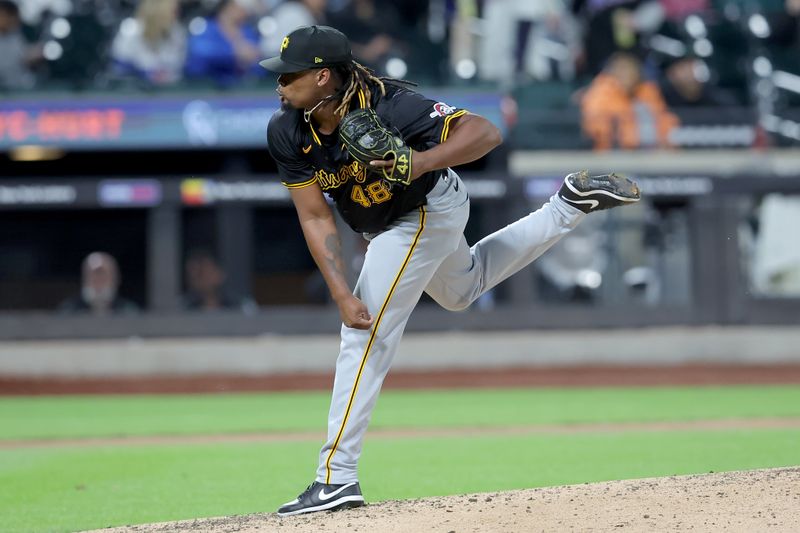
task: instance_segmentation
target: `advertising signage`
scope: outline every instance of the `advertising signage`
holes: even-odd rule
[[[199,94],[195,93],[148,95],[78,94],[58,97],[42,95],[0,99],[0,151],[24,145],[44,146],[72,150],[201,149],[266,149],[266,130],[269,119],[279,106],[279,101],[274,92],[266,90],[262,93]],[[431,97],[483,115],[504,130],[500,107],[501,94],[489,91],[442,91],[438,93],[434,90]]]
[[[0,149],[6,150],[22,145],[39,145],[75,150],[176,149],[243,147],[266,147],[266,126],[270,116],[279,106],[276,98],[232,98],[212,97],[204,99],[188,98],[149,99],[127,97],[112,101],[84,98],[74,101],[52,100],[8,100],[0,103]]]

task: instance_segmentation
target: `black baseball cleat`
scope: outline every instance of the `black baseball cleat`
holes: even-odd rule
[[[558,193],[561,199],[585,213],[597,211],[638,202],[641,197],[639,186],[632,180],[624,176],[612,173],[604,175],[590,176],[588,172],[584,170],[567,175]]]
[[[325,484],[315,481],[301,494],[294,500],[282,505],[277,512],[278,516],[289,516],[320,511],[332,511],[363,506],[365,504],[358,481],[345,484]]]

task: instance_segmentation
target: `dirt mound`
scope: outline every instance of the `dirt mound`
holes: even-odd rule
[[[280,519],[274,513],[204,519],[100,530],[106,533],[239,532],[270,532],[317,533],[321,531],[374,533],[383,532],[426,532],[459,533],[472,532],[597,531],[662,531],[667,530],[800,532],[800,467],[619,481],[545,488],[375,503],[362,508],[332,513],[321,513]]]

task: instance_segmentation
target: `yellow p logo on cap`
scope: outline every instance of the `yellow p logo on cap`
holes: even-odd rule
[[[288,36],[283,38],[280,48],[280,52],[283,52],[288,46],[289,42],[289,38]]]

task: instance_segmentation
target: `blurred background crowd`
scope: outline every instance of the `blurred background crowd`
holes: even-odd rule
[[[768,63],[746,64],[748,58],[762,57],[774,67],[797,73],[800,42],[800,0],[544,0],[533,2],[510,0],[141,0],[3,0],[0,4],[0,86],[6,90],[55,87],[104,88],[135,82],[144,87],[166,87],[185,82],[211,82],[224,86],[252,82],[267,74],[253,66],[257,59],[277,53],[282,37],[293,27],[311,24],[331,24],[349,35],[356,56],[384,75],[413,78],[424,83],[496,82],[508,87],[545,80],[588,80],[599,73],[613,54],[623,52],[639,58],[641,75],[664,86],[668,104],[724,104],[749,102],[748,85],[754,74],[762,74]],[[728,89],[724,92],[708,89],[708,82]]]
[[[0,5],[0,90],[9,92],[31,90],[164,90],[206,86],[229,89],[275,84],[269,74],[257,66],[258,59],[276,54],[283,36],[298,25],[329,24],[349,35],[356,57],[383,75],[411,79],[424,85],[496,86],[512,95],[505,110],[511,123],[519,112],[581,108],[584,133],[596,148],[670,145],[669,132],[679,121],[669,108],[745,108],[772,115],[797,105],[800,88],[800,0],[455,0],[97,0],[1,0]],[[563,139],[557,134],[539,140],[535,132],[524,141],[535,147],[559,147],[559,141],[574,144],[572,130]],[[783,125],[778,142],[797,142],[800,130],[790,116],[791,124]],[[777,70],[781,75],[775,83],[771,76]],[[741,123],[741,111],[731,121]]]
[[[134,101],[132,109],[157,109],[179,97],[189,102],[181,116],[191,140],[211,145],[209,106],[197,94],[274,101],[275,78],[256,65],[259,59],[278,53],[282,37],[298,25],[331,24],[349,35],[356,58],[382,75],[416,81],[427,94],[447,94],[453,104],[485,110],[494,105],[507,142],[490,157],[463,169],[467,178],[505,183],[499,197],[476,189],[471,241],[513,218],[509,204],[528,210],[550,194],[557,171],[533,164],[520,171],[513,163],[520,153],[566,150],[595,153],[659,149],[675,154],[696,149],[762,150],[797,146],[800,137],[800,0],[0,0],[0,101],[0,138],[32,136],[22,126],[37,118],[37,101]],[[0,309],[136,313],[143,309],[231,309],[251,315],[264,305],[326,303],[325,289],[307,253],[288,201],[228,208],[199,208],[184,194],[184,204],[170,216],[146,210],[3,211],[0,227]],[[798,212],[797,197],[746,192],[735,208],[722,199],[711,216],[695,197],[710,191],[712,157],[697,167],[651,171],[654,178],[681,175],[696,181],[650,180],[655,193],[641,210],[582,229],[537,263],[531,280],[488,296],[480,305],[487,309],[507,299],[691,305],[708,274],[699,274],[707,249],[697,218],[709,215],[728,234],[736,232],[738,253],[725,259],[739,262],[753,292],[771,295],[800,294],[800,246],[790,246],[782,233]],[[255,146],[156,146],[143,137],[141,148],[109,148],[98,145],[48,156],[24,157],[21,145],[2,156],[1,203],[4,177],[25,180],[154,177],[164,186],[189,176],[259,179],[275,174],[260,136]],[[176,241],[153,252],[162,218],[166,217]],[[160,265],[172,265],[177,286],[154,283]],[[132,110],[125,118],[135,126],[147,125],[150,118],[135,118]],[[734,223],[720,216],[727,208],[737,211]],[[170,245],[179,248],[169,260],[161,262]],[[256,117],[259,129],[266,125],[267,115]],[[245,124],[248,117],[237,116],[228,121]],[[624,280],[623,286],[607,285],[606,280]],[[14,114],[18,101],[28,115]],[[229,124],[217,117],[214,128]],[[165,287],[176,294],[162,299]]]

